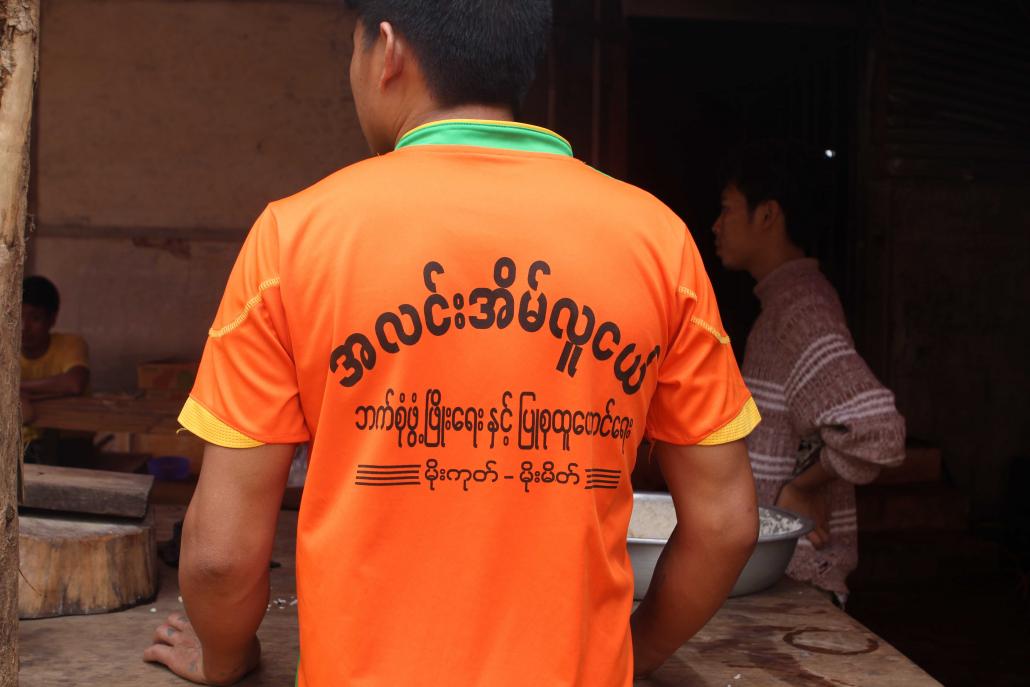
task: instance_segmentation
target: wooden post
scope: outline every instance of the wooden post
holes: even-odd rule
[[[38,54],[39,0],[3,0],[0,4],[0,156],[0,687],[12,687],[17,684],[18,589],[18,561],[17,472],[22,452],[19,389],[20,318],[29,161],[29,137]]]

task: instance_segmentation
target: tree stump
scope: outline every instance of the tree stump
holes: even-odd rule
[[[101,519],[53,515],[22,515],[19,524],[20,572],[18,602],[20,618],[27,619],[111,612],[139,604],[154,597],[157,591],[156,538],[152,514],[140,522],[114,521]]]
[[[0,687],[17,685],[17,653],[18,627],[16,611],[17,557],[16,476],[21,457],[20,414],[18,396],[21,287],[29,173],[29,143],[38,50],[39,0],[1,0],[0,5]]]

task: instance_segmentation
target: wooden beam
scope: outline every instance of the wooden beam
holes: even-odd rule
[[[252,4],[262,4],[317,5],[334,5],[338,7],[343,4],[339,0],[157,0],[155,1],[171,4],[184,4],[188,3],[197,4],[242,4],[245,2]],[[110,2],[121,2],[127,4],[131,2],[137,2],[140,0],[107,0]],[[81,2],[95,2],[95,0],[78,0]]]
[[[248,230],[244,229],[195,227],[155,227],[133,226],[104,226],[81,224],[38,224],[35,234],[42,238],[58,238],[162,241],[173,240],[207,242],[242,243],[247,236]]]
[[[26,465],[23,469],[23,484],[21,506],[34,509],[65,513],[75,513],[133,518],[142,518],[146,514],[150,494],[154,481],[154,476],[96,470],[38,465]]]
[[[23,269],[31,120],[38,56],[39,0],[4,0],[0,6],[0,687],[16,686],[18,666],[18,522],[16,506],[17,476],[22,454],[19,379],[21,288]]]
[[[674,18],[705,21],[776,23],[850,27],[857,27],[859,14],[854,2],[843,0],[623,0],[623,9],[626,17],[643,17]]]

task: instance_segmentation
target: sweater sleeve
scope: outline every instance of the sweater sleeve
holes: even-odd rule
[[[785,389],[787,402],[792,421],[804,436],[818,434],[823,446],[820,455],[820,463],[832,474],[854,484],[867,484],[877,477],[882,467],[899,465],[904,459],[905,421],[896,409],[894,395],[879,382],[856,350],[847,329],[827,312],[817,308],[805,308],[780,337],[794,361]]]

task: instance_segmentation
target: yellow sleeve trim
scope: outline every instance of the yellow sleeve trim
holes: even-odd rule
[[[691,318],[690,322],[712,335],[720,344],[727,345],[731,343],[730,338],[706,321],[696,316]],[[681,284],[677,289],[678,294],[682,295],[697,301],[698,297],[697,293],[692,289]]]
[[[749,435],[760,422],[761,417],[753,398],[749,398],[740,413],[731,421],[699,443],[703,446],[714,446],[728,443],[742,439]]]
[[[206,442],[222,447],[239,449],[260,447],[264,444],[249,437],[226,424],[205,408],[191,397],[187,401],[180,414],[178,420],[181,426]]]
[[[704,330],[713,336],[721,345],[728,345],[732,342],[729,337],[723,334],[716,328],[707,322],[697,317],[692,317],[690,322]]]
[[[244,307],[242,312],[229,324],[219,329],[210,328],[209,335],[212,338],[220,338],[225,336],[241,326],[247,319],[251,311],[263,301],[263,293],[267,290],[279,286],[281,282],[280,277],[275,277],[262,282],[259,286],[258,293],[247,302]]]

